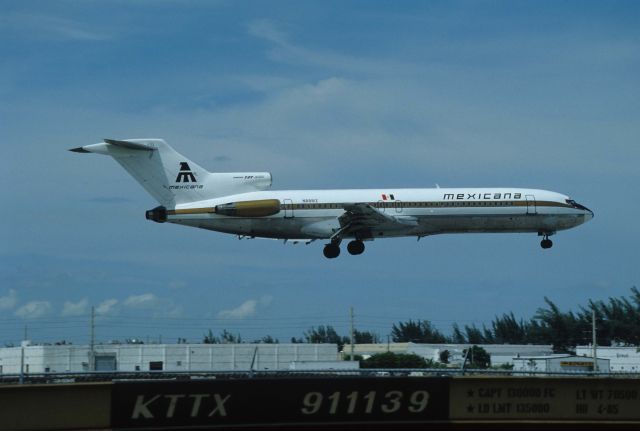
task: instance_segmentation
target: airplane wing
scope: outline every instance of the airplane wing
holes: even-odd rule
[[[417,225],[417,220],[413,217],[404,216],[400,217],[388,215],[367,203],[351,203],[343,205],[345,212],[338,219],[342,228],[331,237],[333,238],[359,232],[366,232],[374,228],[387,229],[399,229]]]
[[[378,225],[391,222],[391,223],[395,222],[395,218],[380,211],[369,204],[365,203],[344,204],[345,214],[340,216],[341,226],[343,221],[351,223],[353,226],[374,227]]]

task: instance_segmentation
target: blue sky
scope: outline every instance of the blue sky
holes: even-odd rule
[[[200,340],[207,330],[239,332],[247,341],[269,334],[285,341],[314,325],[329,324],[347,334],[349,306],[355,307],[356,327],[386,336],[395,321],[426,318],[448,334],[453,323],[482,325],[505,311],[529,319],[547,296],[566,310],[585,304],[587,300],[627,295],[638,282],[640,113],[640,6],[635,2],[178,2],[168,1],[58,2],[8,1],[0,14],[0,141],[3,152],[0,228],[0,343],[19,342],[26,325],[33,340],[87,342],[89,307],[98,309],[98,341],[133,337]],[[232,236],[145,221],[143,212],[157,204],[111,159],[65,151],[108,138],[163,137],[178,150],[211,171],[271,171],[277,189],[462,186],[515,186],[547,189],[565,193],[596,211],[596,218],[587,225],[556,235],[552,250],[543,251],[535,235],[468,235],[375,241],[363,256],[325,260],[319,244],[293,246],[265,240],[239,241]]]

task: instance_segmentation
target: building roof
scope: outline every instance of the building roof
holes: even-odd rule
[[[549,360],[567,358],[575,359],[577,360],[582,359],[586,361],[591,361],[594,359],[589,356],[584,356],[568,354],[551,354],[553,355],[535,356],[520,356],[512,358],[515,360]],[[606,358],[602,358],[598,357],[597,360],[602,361],[610,361]]]
[[[576,357],[581,358],[585,358],[581,356],[577,356],[569,354],[552,354],[550,355],[523,355],[517,356],[512,359],[517,360],[542,360],[562,358]]]
[[[474,344],[443,344],[421,343],[406,342],[404,343],[394,343],[354,344],[354,353],[363,354],[383,353],[389,351],[397,353],[412,352],[420,351],[425,349],[440,350],[461,351],[472,346]],[[535,345],[527,344],[523,345],[513,344],[477,344],[491,354],[495,355],[514,356],[517,354],[525,353],[543,355],[552,352],[553,345]],[[346,344],[342,350],[347,354],[350,350],[350,345]]]

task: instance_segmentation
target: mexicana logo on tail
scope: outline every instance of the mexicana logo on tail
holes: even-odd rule
[[[189,166],[187,162],[180,162],[180,171],[178,174],[176,179],[176,183],[185,182],[197,182],[194,175]]]

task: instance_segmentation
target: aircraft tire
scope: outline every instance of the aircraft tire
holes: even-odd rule
[[[348,252],[352,255],[359,255],[363,253],[365,249],[365,246],[363,242],[359,240],[355,240],[348,243],[347,248]]]
[[[541,242],[541,247],[544,249],[548,249],[552,247],[553,243],[550,239],[543,239]]]
[[[340,254],[340,248],[338,245],[332,244],[326,244],[323,250],[323,253],[326,258],[331,259],[338,257]]]

